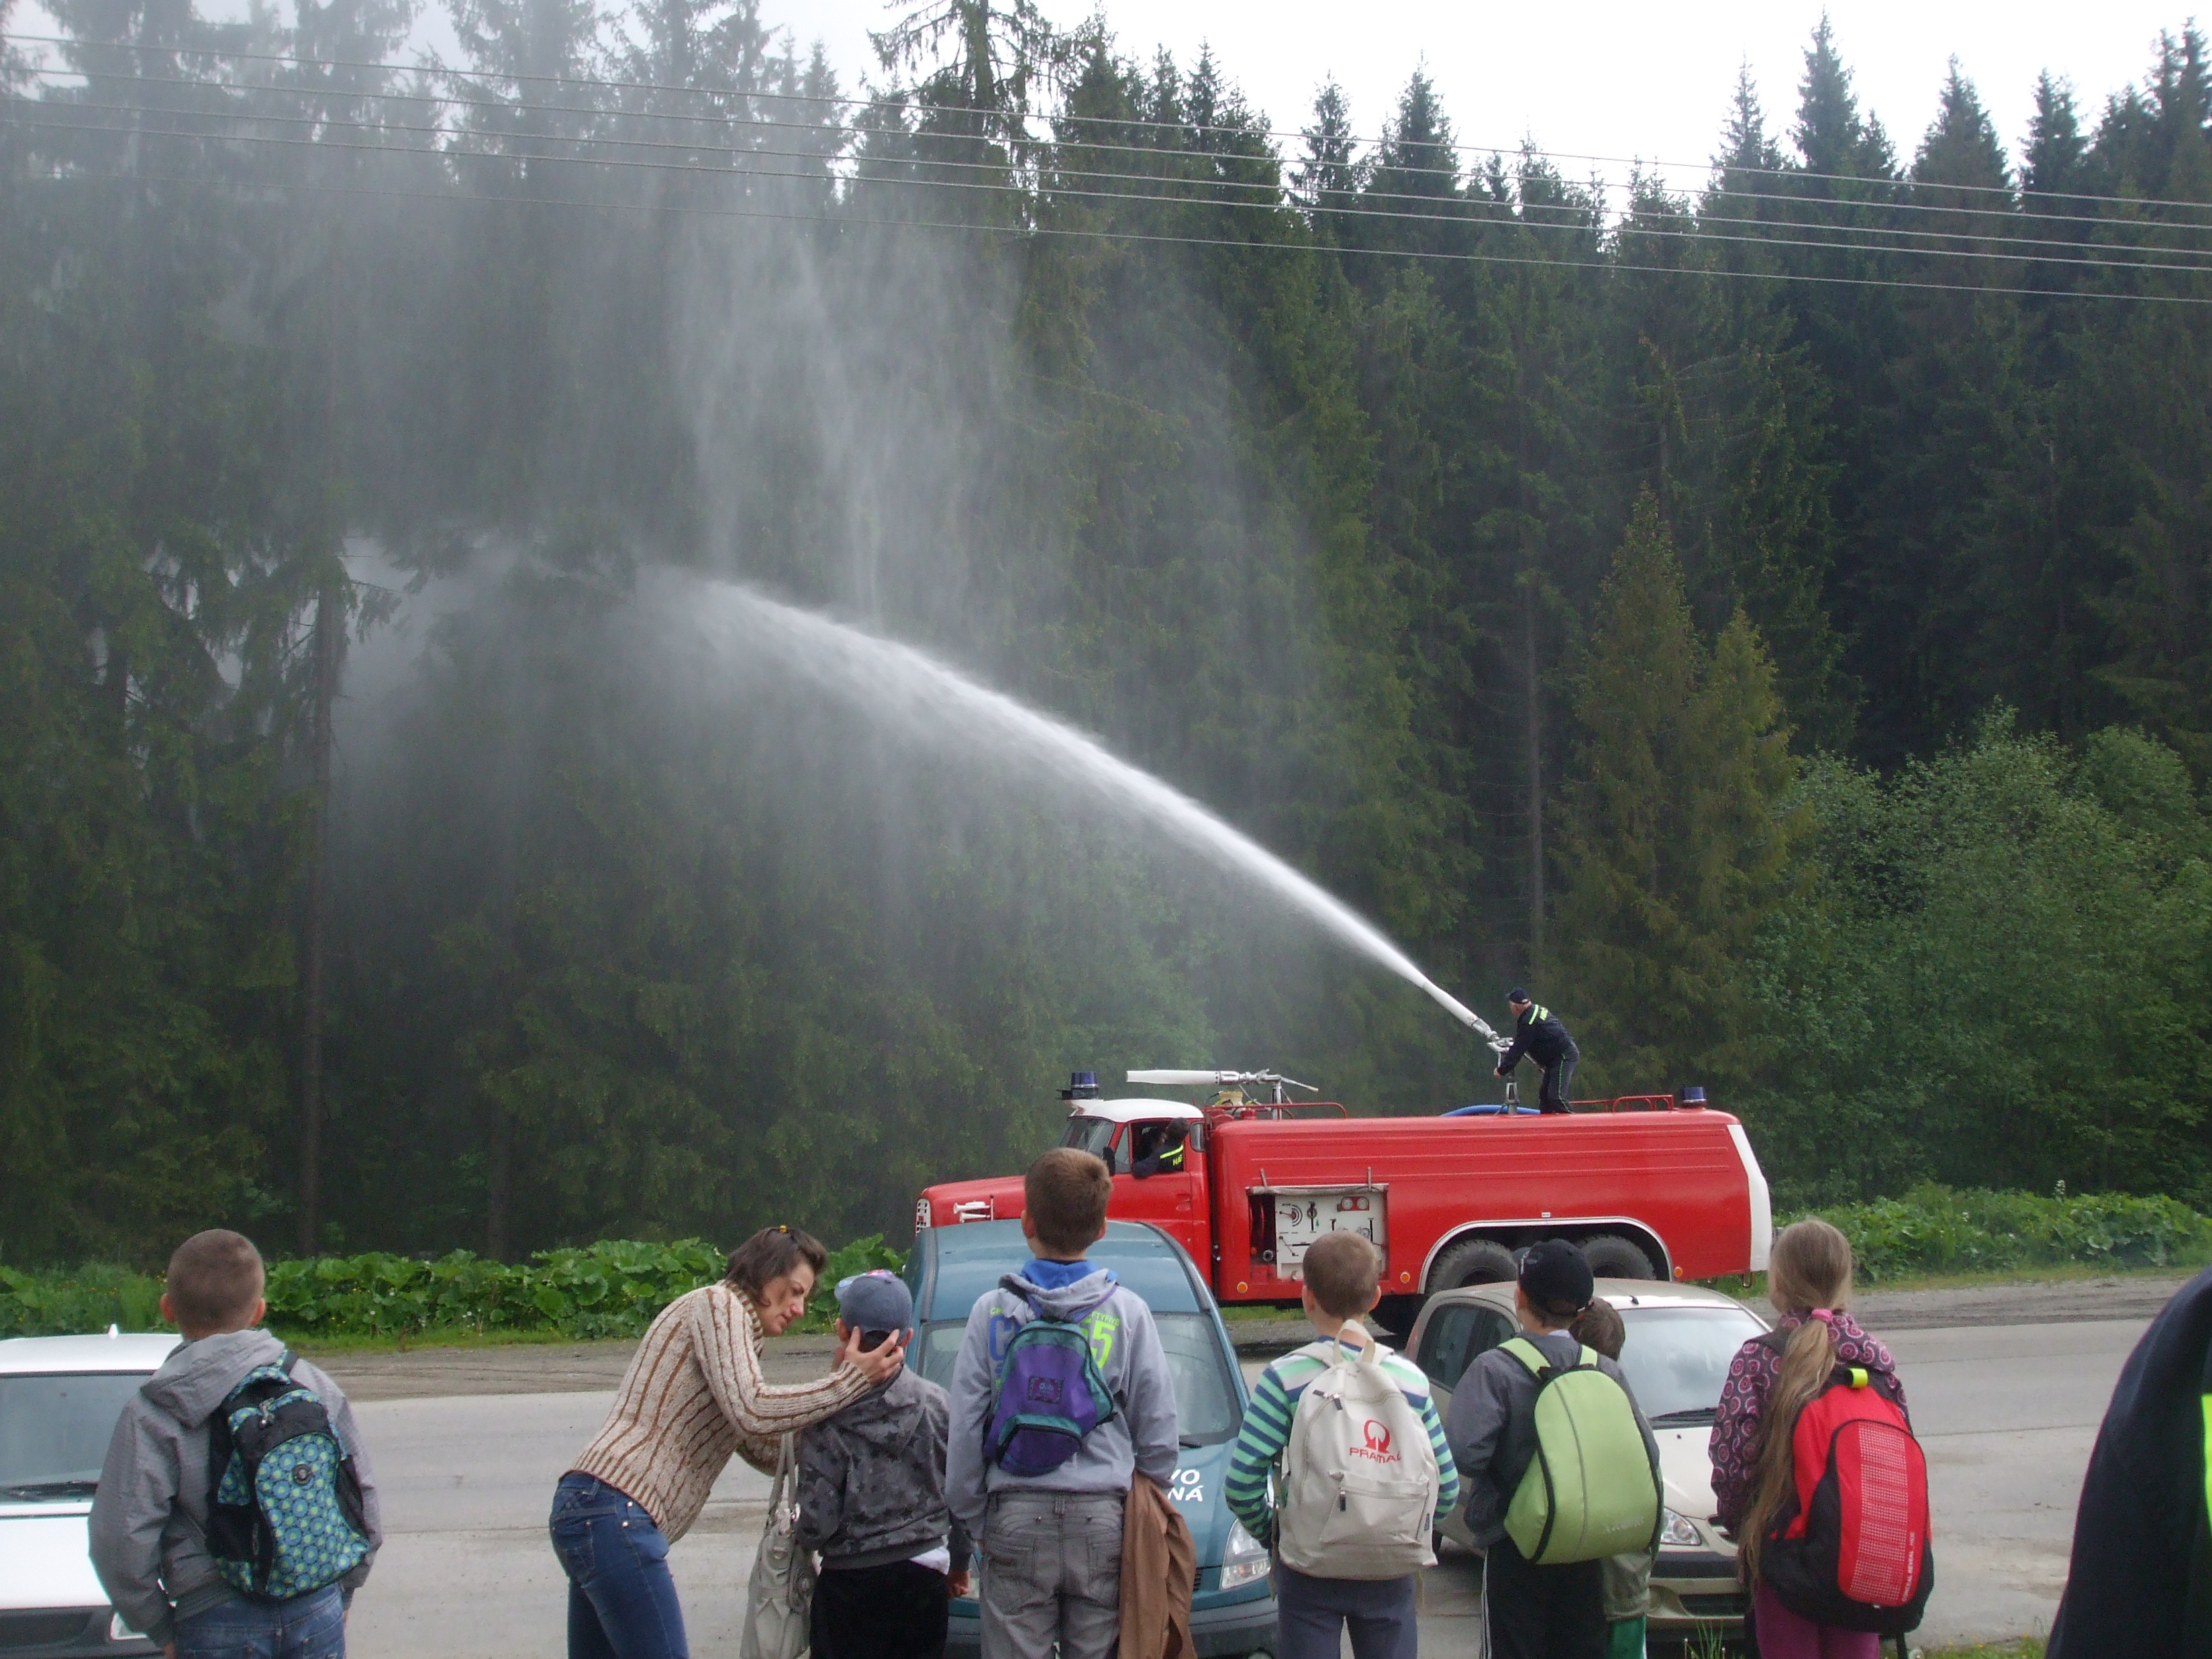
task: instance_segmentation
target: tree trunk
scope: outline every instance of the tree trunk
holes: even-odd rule
[[[1529,955],[1532,971],[1543,955],[1546,902],[1545,831],[1541,762],[1542,738],[1538,641],[1538,599],[1535,571],[1532,566],[1524,572],[1522,588],[1525,710],[1525,752],[1528,795],[1528,921]]]
[[[301,1254],[312,1256],[320,1249],[320,1186],[325,973],[327,930],[327,850],[333,738],[333,707],[337,687],[343,601],[334,583],[327,584],[318,599],[314,629],[315,672],[313,727],[313,778],[302,975],[302,1019],[300,1119],[299,1237]]]
[[[504,1106],[495,1106],[490,1115],[487,1164],[487,1196],[485,1255],[494,1261],[505,1261],[508,1251],[510,1237],[512,1162],[512,1124]]]

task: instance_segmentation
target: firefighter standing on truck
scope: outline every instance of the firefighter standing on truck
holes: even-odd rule
[[[1569,1110],[1568,1096],[1572,1072],[1580,1057],[1579,1049],[1560,1021],[1546,1008],[1534,1003],[1525,989],[1516,987],[1508,993],[1508,1003],[1516,1022],[1513,1041],[1500,1058],[1494,1074],[1501,1078],[1509,1077],[1524,1054],[1536,1062],[1542,1072],[1538,1105],[1543,1113],[1564,1113]]]

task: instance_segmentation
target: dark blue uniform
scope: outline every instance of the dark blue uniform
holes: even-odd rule
[[[1568,1092],[1574,1067],[1580,1059],[1579,1050],[1562,1024],[1546,1007],[1533,1004],[1519,1016],[1512,1043],[1500,1057],[1496,1074],[1508,1076],[1524,1055],[1538,1063],[1542,1073],[1538,1104],[1544,1113],[1563,1113],[1568,1110]]]

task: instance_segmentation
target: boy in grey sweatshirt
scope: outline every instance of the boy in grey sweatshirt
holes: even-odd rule
[[[1170,1485],[1178,1454],[1178,1423],[1171,1376],[1149,1307],[1084,1256],[1103,1233],[1112,1177],[1099,1158],[1071,1147],[1043,1153],[1025,1175],[1023,1230],[1036,1259],[1026,1274],[1011,1275],[972,1309],[953,1374],[947,1493],[954,1516],[981,1545],[981,1640],[984,1659],[1048,1659],[1056,1642],[1061,1659],[1109,1659],[1118,1643],[1124,1504],[1135,1473]],[[1010,1338],[1040,1313],[1076,1324],[1083,1332],[1114,1407],[1057,1466],[1036,1474],[1017,1474],[989,1456],[996,1382]]]
[[[216,1229],[187,1239],[170,1260],[161,1308],[185,1340],[125,1407],[111,1440],[88,1524],[92,1564],[120,1616],[177,1659],[233,1659],[252,1653],[275,1659],[343,1659],[345,1609],[367,1576],[381,1539],[377,1493],[353,1414],[341,1390],[325,1373],[306,1361],[294,1361],[290,1378],[318,1396],[358,1481],[367,1553],[339,1578],[321,1589],[276,1601],[247,1598],[222,1575],[208,1545],[213,1419],[225,1400],[255,1369],[281,1364],[284,1345],[257,1327],[264,1314],[263,1263],[252,1243],[237,1233]]]
[[[811,1606],[810,1632],[813,1659],[940,1659],[948,1631],[948,1596],[968,1593],[970,1544],[944,1497],[949,1412],[946,1391],[906,1366],[883,1385],[799,1436],[797,1543],[821,1553],[821,1568]],[[836,1287],[840,1343],[859,1335],[862,1352],[912,1335],[911,1292],[896,1275],[878,1270],[843,1280]]]

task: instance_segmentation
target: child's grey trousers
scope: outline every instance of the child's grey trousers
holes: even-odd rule
[[[1113,1659],[1118,1647],[1125,1494],[1004,1491],[992,1494],[981,1555],[981,1642],[983,1659],[1051,1659],[1057,1643],[1060,1659]]]

